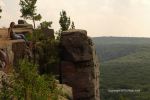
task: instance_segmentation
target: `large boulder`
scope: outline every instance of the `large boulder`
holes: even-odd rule
[[[33,28],[32,24],[28,24],[25,20],[18,20],[18,24],[14,26],[16,27],[14,28],[29,28],[33,29]]]
[[[9,65],[7,67],[13,66],[17,66],[19,61],[19,60],[24,58],[26,54],[26,44],[24,40],[20,39],[21,40],[0,40],[0,49],[3,49],[4,50],[3,53],[1,51],[1,57],[0,57],[2,61],[9,62],[7,64]],[[7,58],[3,57],[5,56],[4,53],[6,53],[8,57]]]
[[[72,90],[73,89],[65,84],[57,84],[58,91],[59,90],[62,92],[61,95],[59,95],[60,100],[73,100]]]
[[[29,24],[24,20],[19,19],[18,22],[18,24]]]
[[[20,34],[21,33],[22,34],[26,34],[24,35],[28,34],[32,34],[33,32],[33,28],[32,24],[28,24],[26,21],[22,20],[18,20],[18,24],[15,25],[13,29],[14,32]]]
[[[61,65],[60,69],[61,71],[60,78],[62,83],[71,86],[73,90],[73,99],[76,100],[100,100],[99,87],[99,61],[98,61],[94,45],[92,42],[92,40],[87,36],[87,32],[84,30],[68,30],[70,31],[66,31],[61,34]]]
[[[61,34],[61,40],[62,56],[63,60],[75,62],[82,62],[92,60],[92,50],[90,46],[90,42],[91,43],[89,39],[88,37],[87,39],[87,32],[84,30],[68,30],[70,31],[66,31]]]
[[[6,28],[0,28],[0,39],[4,39],[8,38],[8,29]]]

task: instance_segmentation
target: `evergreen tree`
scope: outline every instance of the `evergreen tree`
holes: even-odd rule
[[[36,13],[36,9],[37,10],[35,5],[36,5],[37,0],[20,0],[20,2],[21,10],[20,10],[22,14],[21,17],[23,17],[25,19],[29,19],[33,21],[34,27],[35,29],[35,21],[37,21],[41,20],[42,16],[41,15]]]
[[[2,10],[0,7],[0,12],[1,14]],[[1,15],[0,17],[1,19]]]
[[[52,21],[46,22],[48,21],[42,21],[44,22],[40,23],[40,27],[43,28],[50,28],[52,24]]]
[[[61,27],[61,31],[65,31],[69,29],[70,23],[70,17],[68,17],[66,11],[62,10],[64,11],[60,12],[60,18],[59,23]]]
[[[73,21],[72,20],[71,29],[75,29],[75,26]]]

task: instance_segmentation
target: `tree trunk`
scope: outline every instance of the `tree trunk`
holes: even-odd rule
[[[33,16],[33,24],[35,30],[35,20]]]
[[[37,36],[35,33],[35,39],[34,37],[35,41],[34,39],[35,44],[34,42],[34,46],[33,50],[34,48],[33,56],[33,60],[35,61],[33,61],[35,65],[36,61],[36,53],[35,55],[36,51],[35,49],[37,49],[35,47]],[[35,20],[33,15],[33,20],[34,30],[35,28]]]

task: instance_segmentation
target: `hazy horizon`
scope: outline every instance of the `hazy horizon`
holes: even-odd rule
[[[61,10],[66,10],[69,17],[70,15],[71,19],[72,20],[73,20],[77,29],[84,29],[88,31],[88,35],[94,37],[105,36],[126,37],[150,37],[150,0],[62,0],[54,0],[56,1],[48,0],[37,0],[37,12],[41,14],[43,18],[42,21],[53,21],[52,29],[53,28],[54,28],[56,32],[59,28],[59,14]],[[17,22],[18,19],[20,19],[20,14],[21,16],[19,2],[21,0],[0,0],[0,5],[3,10],[4,11],[0,14],[2,17],[0,20],[1,21],[0,26],[1,27],[8,27],[10,22],[13,21]],[[26,21],[30,23],[32,22],[30,21]],[[39,23],[38,21],[37,24]]]

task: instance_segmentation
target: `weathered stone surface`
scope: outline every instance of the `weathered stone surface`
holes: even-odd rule
[[[12,51],[14,54],[13,61],[13,65],[16,66],[17,65],[19,60],[24,58],[26,54],[26,45],[24,40],[13,40],[12,43]]]
[[[18,24],[29,24],[24,20],[19,19],[18,22]]]
[[[99,63],[96,55],[95,48],[93,44],[91,39],[85,34],[87,34],[86,31],[82,30],[70,30],[72,31],[63,32],[61,38],[62,56],[61,67],[62,82],[72,87],[73,88],[73,92],[74,100],[100,100],[99,89]]]
[[[16,33],[18,33],[21,34],[19,33],[24,34],[32,34],[33,32],[33,28],[32,24],[28,24],[25,20],[18,20],[18,24],[15,25],[13,31]]]
[[[2,28],[4,29],[0,29],[0,49],[2,49],[7,53],[9,60],[9,66],[13,65],[17,65],[18,60],[21,58],[23,58],[26,52],[26,46],[25,41],[21,39],[19,40],[11,40],[8,33],[8,29],[6,28]],[[32,27],[28,28],[24,28],[26,27],[22,28],[16,28],[15,27],[14,32],[18,32],[25,33],[23,32],[27,33],[26,32],[28,33],[32,33],[33,28]]]
[[[92,51],[90,46],[89,39],[87,37],[87,32],[83,30],[68,30],[70,31],[66,31],[62,33],[61,40],[62,56],[63,60],[68,61],[76,62],[80,62],[92,60]]]
[[[75,84],[76,84],[74,80],[75,80],[77,72],[76,74],[76,68],[74,64],[75,63],[65,61],[61,61],[61,66],[62,76],[63,80],[62,78],[63,82],[64,83],[65,83],[69,85],[70,86],[74,85]],[[69,80],[69,81],[68,82],[68,80]]]
[[[13,27],[15,28],[29,28],[33,29],[33,26],[30,24],[18,24]]]
[[[16,27],[14,28],[29,28],[33,29],[33,28],[32,24],[28,24],[25,20],[18,20],[18,24],[14,26]]]
[[[60,72],[61,78],[63,83],[69,85],[71,88],[72,86],[73,94],[73,100],[100,100],[99,89],[99,63],[95,52],[95,48],[93,44],[91,39],[88,37],[87,36],[87,32],[84,30],[68,30],[70,31],[63,32],[61,38],[61,51],[62,49],[61,56],[61,67],[60,65],[61,70],[59,70]],[[10,66],[13,65],[17,66],[18,61],[26,55],[26,45],[24,41],[25,40],[10,40],[7,36],[8,34],[7,29],[2,31],[2,34],[0,31],[0,36],[4,37],[2,38],[0,38],[0,50],[1,48],[3,49],[7,52],[9,60],[9,64]]]
[[[54,33],[54,29],[42,28],[42,32],[44,33],[45,37],[54,39],[55,38]]]
[[[60,100],[73,100],[72,87],[70,87],[65,84],[57,84],[57,87],[60,91],[61,89],[62,95],[60,97]],[[62,98],[61,97],[64,97],[64,99]]]
[[[8,58],[9,62],[9,65],[7,66],[17,65],[17,61],[18,63],[19,59],[24,58],[26,47],[25,41],[21,39],[19,40],[1,40],[0,38],[0,49],[4,49],[7,54],[9,59]]]
[[[26,25],[16,25],[16,26],[13,30],[15,33],[20,34],[32,34],[33,32],[33,28],[29,26],[30,27],[26,27]]]
[[[0,49],[0,69],[3,70],[8,66],[9,62],[9,58],[7,53],[8,52],[3,49]]]
[[[0,28],[0,38],[6,39],[7,37],[8,39],[8,29],[6,28]]]

